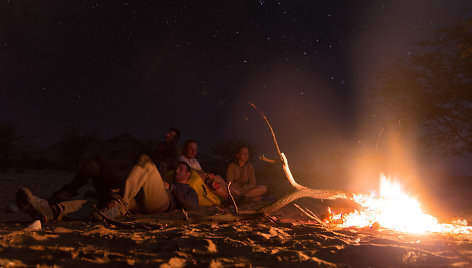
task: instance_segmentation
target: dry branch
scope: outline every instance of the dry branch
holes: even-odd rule
[[[300,198],[307,197],[318,199],[329,199],[331,200],[340,198],[343,199],[350,199],[350,194],[345,193],[340,191],[333,190],[329,190],[313,189],[305,187],[299,190],[296,190],[290,193],[285,195],[281,198],[269,205],[260,209],[259,212],[266,213],[271,213],[276,211],[288,204]]]
[[[237,205],[234,199],[230,189],[230,186],[232,182],[230,181],[227,185],[227,190],[228,194],[230,197],[234,206],[235,212],[236,213],[240,212],[238,210],[238,209]]]
[[[182,212],[187,222],[188,221],[189,221],[188,213],[185,211],[186,210],[182,208]]]
[[[271,132],[275,146],[281,160],[283,167],[284,172],[290,184],[294,187],[295,191],[292,192],[284,196],[270,205],[260,209],[259,212],[266,213],[270,213],[275,211],[283,207],[293,201],[300,198],[304,197],[308,197],[318,199],[336,199],[341,198],[346,199],[350,199],[351,195],[344,192],[333,190],[311,189],[301,185],[296,182],[290,170],[287,159],[284,153],[281,152],[276,138],[273,129],[264,113],[257,108],[252,102],[248,102],[264,119]],[[272,162],[263,156],[262,159],[267,162]]]
[[[281,158],[280,158],[283,163],[283,160],[281,156],[281,152],[276,138],[273,129],[270,124],[267,118],[264,113],[257,108],[253,103],[249,102],[248,102],[263,118],[266,122],[271,132],[276,149],[278,154]]]
[[[268,163],[275,164],[276,162],[275,160],[267,158],[263,155],[259,156],[258,158],[263,161]]]

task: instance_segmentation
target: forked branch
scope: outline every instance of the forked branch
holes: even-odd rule
[[[351,199],[351,195],[347,193],[339,191],[334,190],[312,189],[308,188],[297,183],[294,178],[289,167],[287,158],[286,158],[285,154],[281,152],[273,129],[264,113],[257,108],[252,102],[248,102],[262,117],[265,121],[271,132],[276,149],[282,163],[284,172],[286,177],[295,190],[269,205],[260,209],[259,211],[266,214],[277,210],[283,207],[293,201],[300,198],[305,197],[309,197],[317,199],[336,199],[340,198],[345,199]],[[263,155],[261,159],[266,162],[276,162],[266,158]]]

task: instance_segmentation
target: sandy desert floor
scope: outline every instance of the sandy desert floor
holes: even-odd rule
[[[382,229],[344,229],[322,226],[310,221],[291,205],[273,214],[280,222],[276,223],[267,219],[239,221],[235,222],[190,224],[174,227],[129,230],[105,223],[97,223],[74,220],[50,224],[37,231],[32,231],[25,229],[32,222],[26,214],[14,211],[14,195],[19,186],[27,186],[37,195],[46,197],[72,177],[71,173],[55,171],[29,171],[19,174],[0,174],[0,267],[52,267],[103,266],[118,267],[122,266],[181,267],[185,266],[234,267],[284,267],[288,266],[305,267],[438,267],[472,267],[472,235],[447,235],[441,234],[419,235],[410,235]],[[297,203],[314,211],[322,211],[325,204],[311,200],[298,200]]]

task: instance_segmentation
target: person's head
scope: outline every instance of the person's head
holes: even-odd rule
[[[180,131],[174,128],[170,128],[166,134],[165,137],[165,141],[168,142],[173,142],[177,143],[180,137]]]
[[[184,156],[189,159],[191,159],[195,158],[198,150],[198,147],[196,141],[189,139],[184,143],[182,151]]]
[[[190,167],[187,163],[183,162],[179,162],[176,166],[175,170],[174,171],[174,182],[182,183],[186,183],[191,173],[191,169]]]
[[[249,157],[249,150],[247,146],[239,146],[236,153],[236,159],[238,162],[242,162],[244,163],[248,161]]]

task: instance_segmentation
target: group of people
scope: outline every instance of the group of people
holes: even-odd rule
[[[139,213],[146,214],[153,213],[168,212],[178,209],[194,210],[201,206],[207,206],[218,205],[228,200],[229,192],[237,199],[260,200],[267,190],[266,186],[256,184],[254,167],[249,163],[249,150],[247,146],[240,146],[235,153],[235,160],[227,165],[226,178],[204,171],[196,157],[198,150],[197,142],[193,140],[187,140],[179,151],[178,144],[180,133],[177,129],[172,128],[166,133],[165,140],[159,143],[151,155],[141,154],[126,173],[119,171],[106,156],[102,155],[97,156],[82,167],[72,181],[53,193],[49,199],[44,199],[36,196],[27,188],[20,188],[16,195],[16,200],[19,207],[34,218],[46,222],[61,220],[63,216],[80,210],[91,199],[77,199],[79,189],[91,180],[96,191],[85,195],[98,201],[100,213],[93,213],[92,218],[101,218],[100,214],[113,218],[131,213]]]

